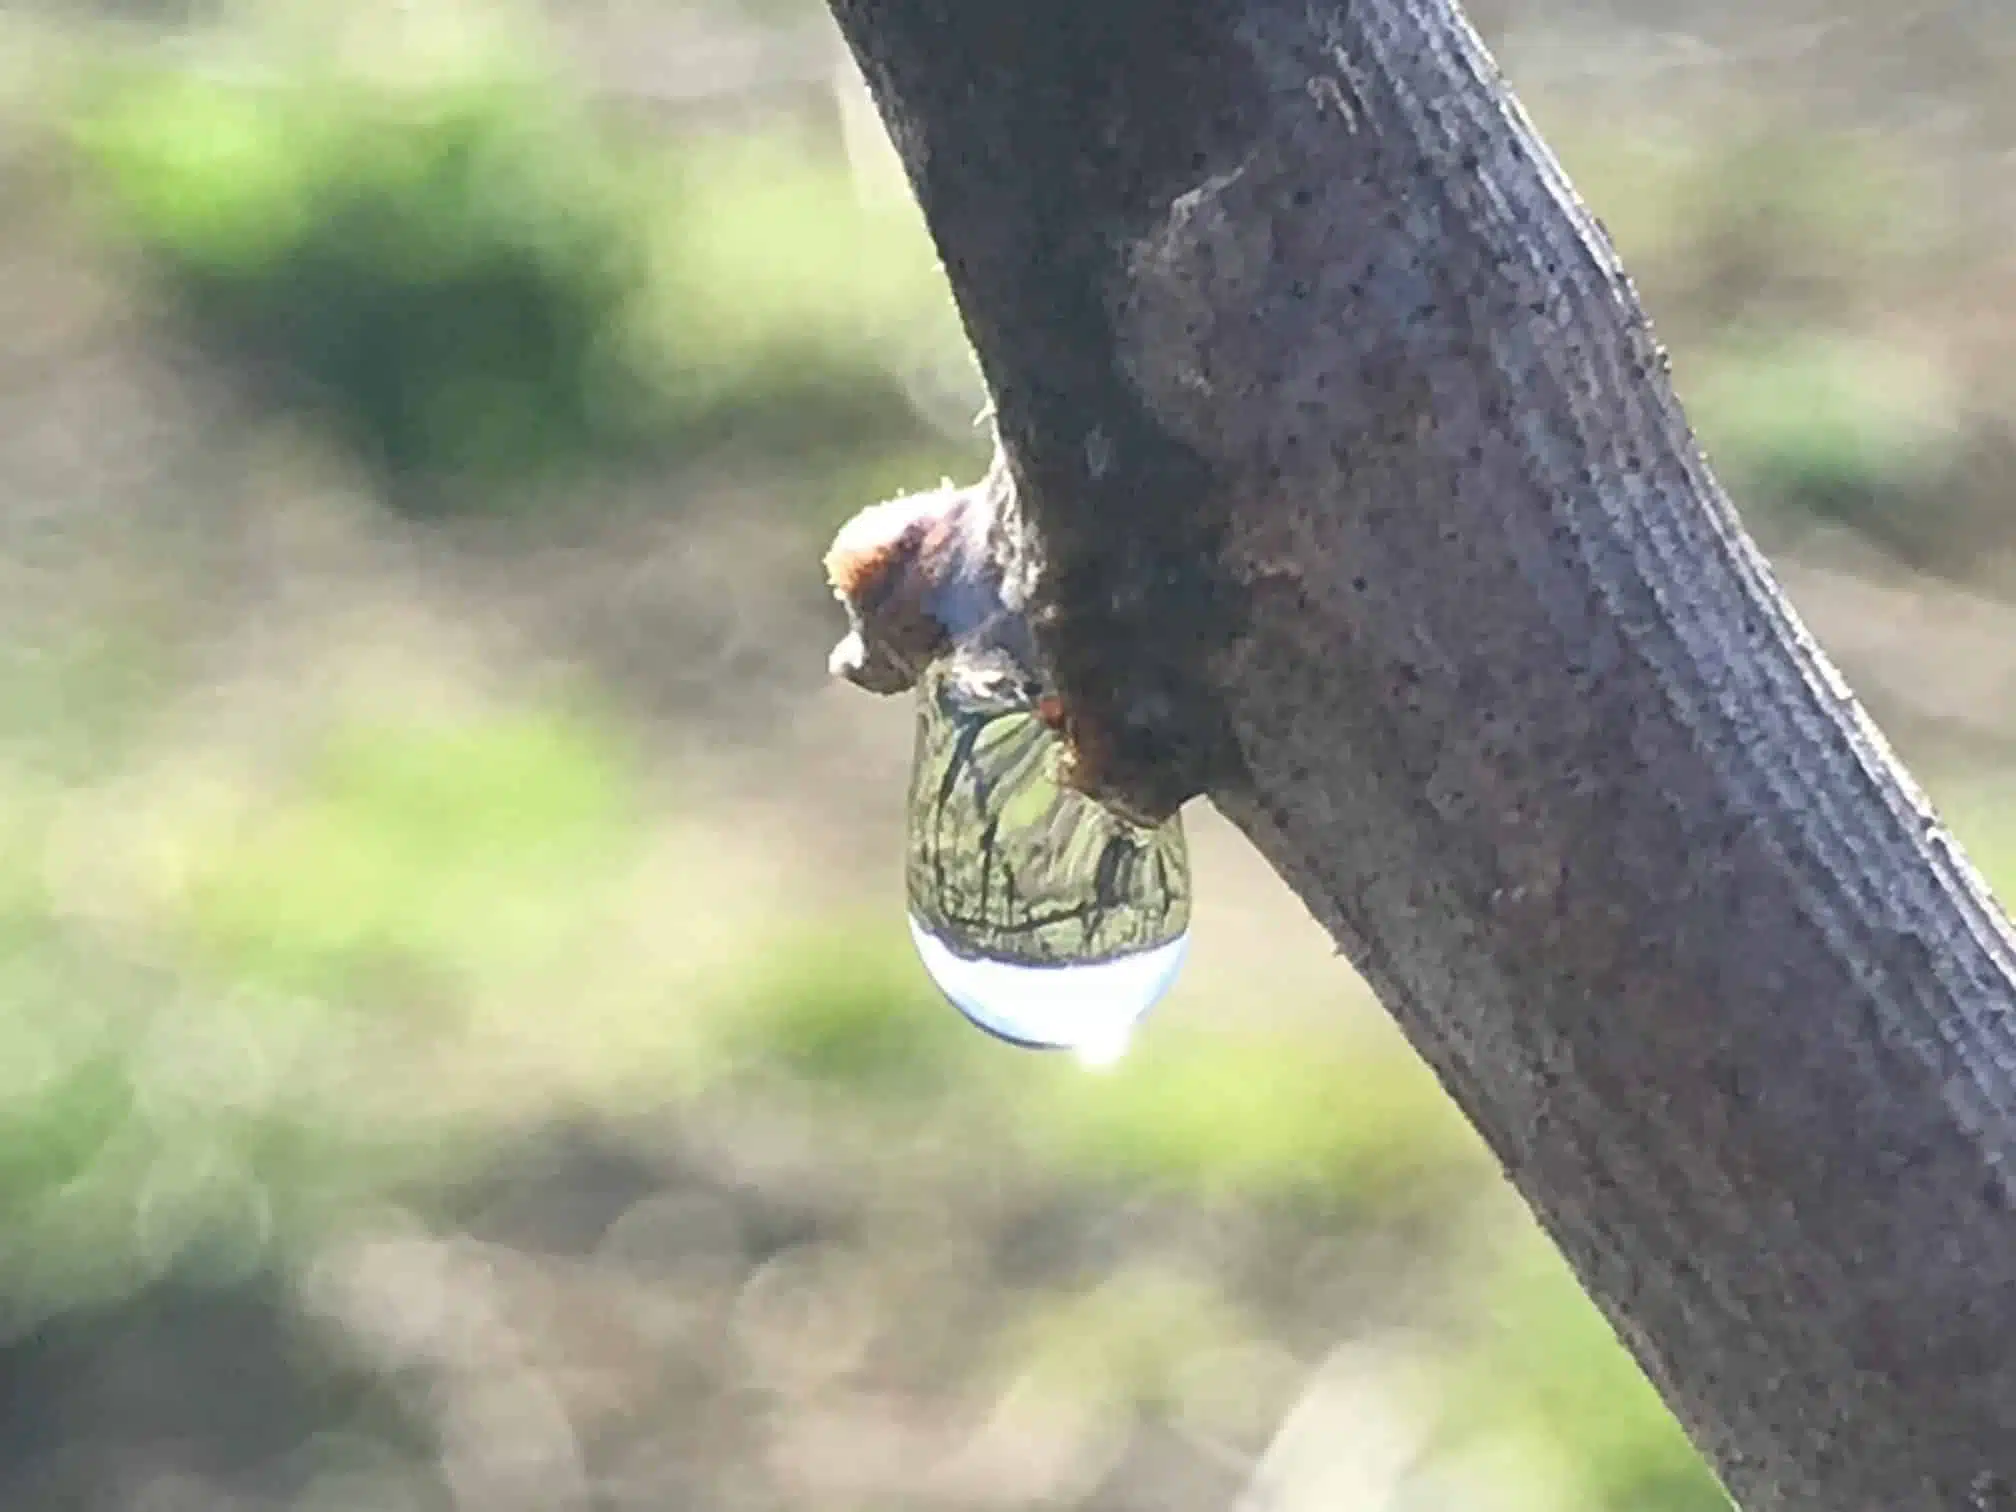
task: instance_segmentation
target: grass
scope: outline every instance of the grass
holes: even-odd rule
[[[1361,1209],[1396,1217],[1418,1204],[1429,1208],[1474,1185],[1484,1168],[1479,1147],[1449,1111],[1431,1075],[1394,1039],[1338,1044],[1307,1036],[1252,1038],[1148,1029],[1139,1048],[1110,1074],[1093,1083],[1080,1075],[1047,1079],[1024,1119],[1030,1146],[1061,1169],[1118,1188]]]
[[[1455,1378],[1458,1393],[1448,1412],[1453,1422],[1486,1426],[1486,1431],[1559,1446],[1563,1453],[1554,1470],[1570,1485],[1572,1506],[1629,1508],[1634,1512],[1722,1512],[1728,1501],[1675,1424],[1651,1387],[1581,1290],[1556,1251],[1522,1217],[1516,1225],[1495,1225],[1476,1259],[1489,1276],[1474,1288],[1478,1318]]]
[[[891,917],[720,911],[735,931],[708,968],[673,988],[665,966],[683,952],[611,926],[639,913],[703,931],[723,835],[687,827],[676,796],[655,792],[620,717],[537,701],[401,708],[388,701],[368,717],[335,711],[257,784],[173,827],[176,885],[139,889],[140,904],[94,908],[87,882],[123,871],[116,854],[82,879],[48,876],[49,826],[77,771],[17,740],[0,770],[0,928],[0,1302],[20,1320],[129,1293],[169,1270],[222,1283],[276,1265],[374,1204],[454,1181],[508,1131],[584,1109],[617,1114],[648,1090],[658,1111],[702,1109],[710,1098],[784,1099],[811,1111],[834,1148],[896,1152],[921,1168],[999,1172],[1059,1193],[1285,1207],[1353,1226],[1403,1225],[1426,1234],[1488,1187],[1489,1165],[1425,1071],[1398,1045],[1149,1027],[1136,1053],[1110,1074],[998,1048],[935,999]],[[1472,1283],[1491,1319],[1450,1356],[1459,1418],[1480,1435],[1562,1447],[1554,1471],[1578,1486],[1579,1505],[1681,1512],[1717,1505],[1714,1490],[1638,1375],[1542,1241],[1493,1229],[1489,1275]],[[1180,1398],[1195,1361],[1234,1348],[1259,1325],[1195,1277],[1149,1271],[1036,1306],[1007,1367],[1155,1412]],[[104,675],[105,698],[76,705],[91,740],[44,728],[50,750],[93,747],[95,772],[116,767],[151,680]],[[2016,843],[1998,787],[1954,783],[1945,806],[1986,867],[2008,880]],[[671,837],[687,873],[673,894],[645,862],[656,836]],[[165,842],[141,823],[126,830],[134,869]],[[1420,1263],[1462,1267],[1462,1248]]]
[[[386,1011],[425,1010],[427,982],[479,984],[537,970],[575,940],[622,845],[636,787],[610,732],[545,710],[514,710],[498,715],[430,723],[391,720],[340,724],[318,743],[289,794],[194,844],[204,856],[189,886],[182,926],[197,960],[214,972],[276,989],[356,1001],[382,1000]]]

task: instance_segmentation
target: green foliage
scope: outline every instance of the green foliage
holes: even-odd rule
[[[1448,1112],[1432,1078],[1396,1040],[1340,1044],[1310,1037],[1233,1039],[1152,1024],[1137,1050],[1109,1072],[1091,1076],[1069,1056],[1006,1052],[966,1024],[931,988],[894,929],[871,921],[848,929],[799,931],[770,953],[776,964],[755,974],[722,1027],[733,1065],[771,1068],[911,1121],[957,1109],[956,1118],[985,1149],[1014,1149],[1067,1179],[1190,1197],[1289,1202],[1318,1207],[1360,1206],[1393,1216],[1430,1207],[1472,1187],[1484,1168],[1475,1140]]]
[[[417,86],[310,73],[261,89],[165,75],[125,74],[99,82],[79,133],[131,235],[158,258],[201,326],[251,357],[299,379],[393,475],[470,475],[491,484],[571,456],[603,435],[603,393],[621,377],[609,368],[605,340],[633,291],[643,250],[636,215],[603,145],[541,85],[501,74]]]
[[[802,930],[768,955],[773,964],[750,975],[739,1008],[722,1027],[722,1038],[733,1065],[773,1069],[853,1099],[898,1099],[898,1116],[913,1117],[919,1103],[937,1101],[949,1085],[967,1081],[974,1067],[972,1032],[935,998],[915,968],[901,958],[893,938],[865,928]]]
[[[37,770],[33,744],[14,741],[0,776],[0,1324],[127,1295],[167,1272],[231,1281],[371,1197],[456,1158],[464,1119],[451,1097],[403,1098],[379,1057],[410,1067],[430,1038],[470,1034],[468,1006],[503,980],[530,979],[576,944],[603,881],[620,870],[629,767],[606,729],[536,708],[470,719],[338,722],[272,798],[188,823],[142,798],[129,809],[84,789],[69,803]],[[79,701],[77,716],[99,731],[133,725],[145,709],[132,682],[106,676],[104,699]],[[35,732],[35,744],[60,753],[75,743],[59,717]],[[169,857],[169,880],[147,875],[154,850]]]
[[[77,633],[0,638],[0,739],[21,765],[12,774],[0,769],[0,791],[32,774],[44,782],[77,782],[99,775],[138,735],[155,692],[169,679],[172,659],[163,641],[144,624],[107,624]],[[0,798],[0,814],[10,807]]]
[[[1728,1500],[1644,1377],[1552,1247],[1530,1228],[1512,1245],[1478,1296],[1490,1318],[1460,1376],[1465,1395],[1452,1409],[1452,1420],[1481,1422],[1559,1445],[1561,1469],[1582,1486],[1576,1504],[1628,1512],[1728,1512]],[[1502,1248],[1502,1229],[1491,1242]]]
[[[390,499],[408,508],[502,508],[544,495],[526,483],[557,482],[640,448],[817,447],[857,456],[915,442],[921,430],[896,376],[907,369],[953,369],[963,346],[916,212],[864,207],[842,160],[787,140],[702,138],[655,156],[629,152],[533,71],[483,60],[437,74],[389,81],[298,62],[257,87],[126,69],[94,78],[75,113],[75,135],[111,220],[158,268],[194,330],[247,367],[261,393],[321,407],[382,474]]]
[[[1137,1052],[1096,1082],[1077,1072],[1046,1081],[1026,1124],[1034,1147],[1062,1166],[1100,1180],[1202,1195],[1297,1201],[1325,1206],[1361,1203],[1394,1214],[1417,1203],[1432,1204],[1469,1185],[1481,1169],[1474,1140],[1448,1114],[1431,1076],[1397,1042],[1326,1044],[1319,1041],[1186,1036],[1171,1026],[1146,1033]]]
[[[749,1100],[810,1089],[821,1142],[906,1166],[920,1191],[974,1168],[1080,1204],[1149,1191],[1167,1200],[1351,1215],[1365,1225],[1404,1224],[1421,1267],[1462,1269],[1437,1247],[1489,1169],[1427,1075],[1392,1039],[1207,1034],[1163,1019],[1115,1071],[1092,1076],[1065,1059],[1007,1052],[974,1032],[928,988],[895,920],[759,918],[731,947],[725,984],[664,993],[638,943],[599,929],[632,877],[632,834],[655,814],[615,727],[571,710],[535,706],[333,718],[266,783],[203,822],[171,826],[182,885],[158,891],[147,916],[105,923],[46,881],[48,787],[16,772],[0,791],[0,1308],[24,1317],[130,1293],[168,1270],[226,1281],[274,1264],[331,1220],[447,1172],[517,1127],[572,1103],[609,1109],[633,1083],[682,1108],[724,1091]],[[1582,1507],[1611,1512],[1716,1512],[1721,1496],[1606,1327],[1541,1240],[1491,1225],[1492,1264],[1466,1279],[1494,1319],[1450,1365],[1459,1393],[1448,1417],[1478,1440],[1541,1446]],[[1129,1411],[1168,1411],[1195,1372],[1265,1326],[1212,1287],[1148,1265],[1085,1293],[1038,1299],[1011,1337],[1007,1373]],[[710,1046],[690,1063],[686,1041],[627,1042],[596,1008],[568,1025],[586,962],[612,995],[641,1000],[644,1016],[703,1019]],[[2012,854],[1996,793],[1959,794],[1954,814],[1992,866]],[[701,932],[727,928],[707,858],[694,856]],[[547,1050],[576,1044],[583,1069],[555,1072]]]
[[[237,979],[343,1000],[384,995],[388,1007],[421,1008],[461,982],[507,978],[554,956],[574,937],[621,840],[628,787],[625,765],[601,728],[546,713],[520,712],[451,723],[380,723],[339,727],[309,762],[299,784],[285,800],[203,843],[204,863],[190,891],[187,927],[202,959]]]
[[[1846,527],[1917,565],[1957,566],[2005,502],[1970,496],[1962,463],[1985,440],[1988,421],[1969,412],[1956,377],[1938,358],[1945,342],[1898,319],[1899,308],[1924,298],[1912,285],[1953,236],[1925,178],[1876,136],[1784,130],[1733,122],[1716,131],[1669,138],[1570,128],[1559,139],[1583,195],[1603,216],[1675,358],[1677,386],[1709,454],[1746,516],[1782,536],[1815,524]]]
[[[121,1059],[91,1033],[100,1026],[61,1020],[67,994],[89,979],[86,964],[68,951],[60,935],[37,938],[17,929],[9,943],[14,963],[9,990],[20,994],[23,1007],[60,1018],[54,1029],[24,1012],[10,1017],[3,1025],[11,1075],[8,1097],[0,1102],[0,1210],[11,1211],[16,1219],[37,1195],[66,1187],[84,1176],[95,1158],[133,1110],[134,1088]],[[102,972],[93,984],[99,997],[115,986]]]
[[[1922,174],[1875,135],[1786,129],[1779,123],[1722,118],[1713,130],[1616,132],[1611,122],[1573,118],[1550,125],[1550,140],[1561,153],[1585,201],[1599,214],[1661,325],[1694,341],[1740,332],[1761,322],[1776,326],[1844,325],[1884,312],[1894,292],[1909,284],[1932,244],[1949,234]]]
[[[768,444],[823,445],[843,454],[821,466],[887,467],[892,451],[915,446],[921,431],[897,382],[903,372],[952,372],[979,392],[929,240],[914,206],[865,205],[844,163],[786,135],[722,140],[701,138],[653,167],[651,257],[627,351],[659,430],[688,441],[712,432]]]
[[[2006,772],[1938,784],[1938,810],[1964,844],[1969,855],[2004,901],[2016,897],[2016,782]]]
[[[1734,488],[1783,521],[1804,519],[1857,529],[1907,558],[1923,559],[1953,534],[1954,517],[1967,506],[1953,475],[1958,443],[1954,400],[1936,369],[1910,353],[1874,343],[1857,343],[1784,331],[1712,349],[1680,365],[1680,385],[1712,459],[1725,469]]]
[[[154,1014],[197,1008],[174,993],[172,979],[107,939],[50,915],[17,917],[6,927],[0,1043],[0,1326],[12,1326],[56,1310],[120,1297],[171,1269],[225,1279],[263,1262],[277,1213],[293,1199],[264,1184],[251,1150],[250,1131],[267,1113],[255,1078],[242,1081],[192,1118],[184,1100],[204,1091],[178,1053],[189,1045],[186,1028]],[[230,1070],[243,1075],[253,1044],[240,1038]]]

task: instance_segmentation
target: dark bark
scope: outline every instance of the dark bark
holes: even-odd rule
[[[990,385],[1020,501],[1007,544],[1032,595],[1042,648],[1115,793],[1151,811],[1208,790],[1324,920],[1484,1135],[1601,1306],[1745,1508],[1887,1512],[2016,1507],[2016,947],[2002,914],[1797,623],[1699,455],[1636,301],[1606,242],[1445,0],[831,0],[908,166]]]

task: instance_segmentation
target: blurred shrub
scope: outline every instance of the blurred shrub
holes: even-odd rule
[[[1580,1486],[1573,1505],[1627,1512],[1727,1512],[1728,1499],[1605,1320],[1576,1283],[1562,1258],[1536,1229],[1522,1222],[1519,1237],[1508,1246],[1503,1226],[1493,1225],[1489,1241],[1496,1263],[1476,1294],[1487,1318],[1462,1374],[1451,1418],[1557,1447],[1557,1471]]]
[[[1776,326],[1839,325],[1882,311],[1950,233],[1922,175],[1877,138],[1729,119],[1726,101],[1704,108],[1684,136],[1568,126],[1556,139],[1582,193],[1603,218],[1660,321],[1695,338],[1767,322]]]
[[[429,1045],[465,1048],[482,1034],[477,1007],[509,983],[539,986],[559,960],[570,966],[609,877],[620,874],[625,764],[596,726],[530,709],[455,722],[340,723],[315,745],[296,782],[261,804],[240,793],[224,812],[182,813],[168,792],[141,797],[83,787],[69,800],[0,764],[0,1342],[47,1313],[126,1296],[167,1274],[234,1284],[397,1184],[452,1164],[472,1123],[446,1080],[426,1069]]]
[[[1030,1123],[1032,1143],[1065,1168],[1124,1187],[1292,1203],[1315,1210],[1370,1209],[1389,1217],[1432,1209],[1471,1188],[1485,1168],[1480,1145],[1459,1120],[1451,1119],[1432,1077],[1397,1039],[1329,1046],[1305,1036],[1270,1038],[1203,1037],[1171,1026],[1150,1030],[1141,1049],[1101,1082],[1090,1083],[1080,1074],[1051,1084]]]
[[[865,203],[844,160],[790,135],[690,138],[652,169],[653,224],[649,273],[641,289],[637,320],[626,333],[629,366],[642,377],[653,428],[689,443],[711,433],[753,441],[774,459],[776,446],[836,448],[855,463],[877,468],[926,437],[909,396],[910,387],[966,392],[976,413],[982,391],[921,215],[910,201]]]
[[[1954,270],[1979,253],[1937,198],[1937,179],[1877,135],[1799,130],[1738,120],[1677,136],[1590,131],[1571,122],[1557,135],[1578,184],[1608,225],[1674,355],[1678,387],[1712,460],[1748,518],[1782,538],[1819,524],[1850,529],[1914,565],[1963,571],[1983,546],[2008,539],[2006,494],[1990,471],[1970,464],[2000,442],[2006,424],[1971,403],[1942,355],[1954,345],[1937,325],[1945,299],[1926,285],[1927,269]]]
[[[95,78],[77,115],[77,137],[120,232],[149,256],[199,333],[250,368],[257,385],[284,403],[307,398],[332,414],[409,508],[495,507],[532,496],[523,486],[646,446],[691,449],[743,443],[885,448],[919,432],[899,372],[963,357],[963,346],[915,211],[875,212],[859,203],[843,160],[786,144],[698,136],[650,158],[629,154],[534,72],[482,62],[396,82],[304,64],[254,87],[130,69]]]
[[[794,929],[788,946],[773,952],[746,977],[746,993],[739,1011],[721,1025],[721,1049],[727,1065],[769,1068],[848,1101],[892,1104],[902,1119],[914,1119],[918,1104],[937,1099],[949,1084],[970,1081],[979,1061],[974,1054],[979,1037],[933,1000],[917,969],[908,969],[897,952],[898,936],[863,923],[853,928]]]
[[[1929,566],[1960,553],[1981,532],[1957,471],[1966,444],[1959,405],[1941,371],[1915,354],[1876,342],[1859,342],[1788,330],[1734,340],[1677,362],[1678,381],[1709,453],[1741,501],[1782,528],[1822,523],[1853,529],[1905,560]]]
[[[487,481],[545,468],[598,439],[609,371],[603,346],[637,279],[642,242],[636,213],[593,136],[544,89],[505,76],[455,77],[423,88],[319,76],[248,89],[186,77],[128,73],[98,88],[82,136],[131,234],[160,260],[201,325],[242,353],[301,380],[340,417],[350,435],[395,474],[475,474]]]
[[[392,721],[345,725],[331,732],[285,799],[201,840],[202,861],[186,892],[188,932],[199,957],[233,978],[276,990],[310,992],[334,1001],[381,997],[404,1013],[457,998],[471,984],[512,980],[567,945],[620,852],[628,774],[604,729],[547,712],[525,711],[451,723]]]

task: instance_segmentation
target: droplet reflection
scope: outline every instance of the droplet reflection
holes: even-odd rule
[[[1153,948],[1096,962],[1031,965],[959,954],[912,915],[909,928],[925,968],[950,1001],[975,1025],[1000,1038],[1023,1047],[1073,1050],[1088,1067],[1104,1068],[1120,1060],[1140,1019],[1169,989],[1186,957],[1188,932]]]
[[[907,885],[911,931],[926,968],[950,1000],[976,1025],[1019,1046],[1072,1049],[1088,1064],[1111,1064],[1121,1056],[1136,1022],[1168,990],[1187,950],[1191,880],[1180,818],[1146,829],[1113,814],[1064,779],[1062,742],[1036,714],[1028,677],[1013,663],[974,657],[939,663],[920,680],[918,734],[910,800]]]

